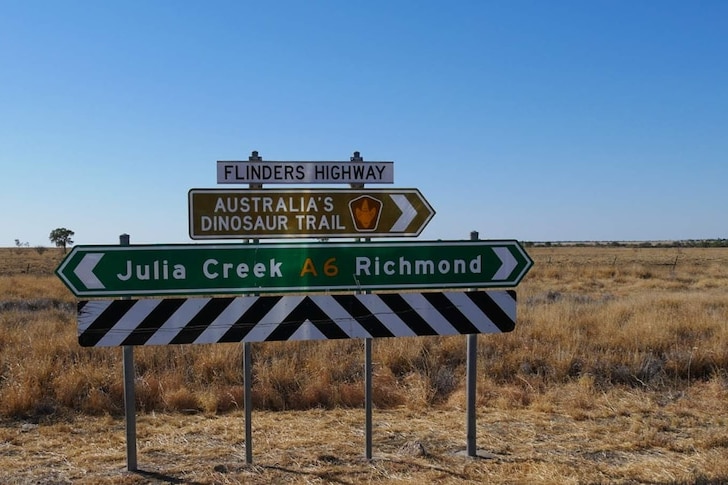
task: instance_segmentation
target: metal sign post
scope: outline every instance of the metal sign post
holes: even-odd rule
[[[126,438],[127,460],[127,471],[134,471],[138,470],[137,463],[136,430],[135,399],[135,372],[133,346],[123,346],[123,367],[125,422]],[[120,237],[120,246],[129,246],[130,242],[130,238],[128,234],[122,234]],[[122,299],[130,299],[126,297]]]
[[[477,334],[468,334],[467,339],[466,376],[466,388],[467,440],[467,455],[471,457],[476,457],[476,413],[477,391]],[[471,240],[478,240],[478,232],[472,231],[470,237]]]
[[[252,346],[251,342],[244,342],[243,347],[244,386],[244,401],[245,423],[246,464],[251,465],[253,462],[252,439]],[[257,164],[262,161],[262,157],[260,157],[257,151],[253,151],[249,159],[249,163]],[[249,189],[261,189],[263,184],[256,184],[250,183]],[[257,244],[258,240],[252,241]],[[218,163],[218,173],[220,171]]]
[[[372,355],[373,339],[369,338],[364,338],[364,356],[365,360],[364,367],[364,382],[365,400],[364,404],[365,408],[365,456],[367,460],[372,460],[372,441],[373,419],[372,391],[373,387],[373,370]],[[364,159],[360,156],[360,152],[356,151],[350,159],[350,163],[362,163]],[[364,183],[351,183],[351,189],[364,189]],[[361,290],[357,289],[357,294],[362,294]],[[361,238],[357,241],[362,242]]]

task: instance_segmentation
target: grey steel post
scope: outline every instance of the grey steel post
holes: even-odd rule
[[[372,338],[364,338],[364,344],[365,364],[364,362],[365,398],[365,456],[367,460],[372,460],[372,370],[373,366],[372,361]],[[363,162],[364,160],[358,151],[355,151],[350,159],[351,162]],[[352,183],[349,187],[359,189],[364,188],[364,183]],[[370,240],[369,238],[365,238],[364,241]],[[362,293],[358,289],[357,294]],[[358,241],[363,241],[360,237]]]
[[[364,344],[365,346],[365,456],[367,460],[372,460],[372,366],[372,338],[365,338]]]
[[[246,453],[246,464],[253,464],[252,439],[252,346],[250,342],[244,342],[243,347],[244,388],[245,433]],[[262,161],[262,157],[260,157],[258,151],[252,151],[249,161],[254,161],[258,162]],[[249,189],[258,189],[262,188],[262,184],[249,184]],[[259,242],[254,238],[253,243]]]
[[[467,337],[467,356],[466,367],[467,371],[466,384],[466,391],[467,437],[467,456],[472,457],[477,456],[476,437],[476,404],[477,364],[477,334],[469,334]],[[479,236],[477,231],[472,231],[470,235],[470,240],[478,240]]]
[[[135,375],[133,346],[123,346],[123,369],[124,391],[125,424],[126,432],[127,471],[137,471],[136,421],[135,408]],[[119,237],[120,246],[129,246],[131,237],[127,234],[121,234]],[[129,299],[129,297],[125,297],[122,299]]]
[[[251,346],[250,342],[245,342],[243,350],[244,364],[244,397],[245,419],[245,440],[246,446],[245,448],[246,464],[252,464],[253,460],[252,447],[252,387],[251,383],[252,375],[252,369]]]

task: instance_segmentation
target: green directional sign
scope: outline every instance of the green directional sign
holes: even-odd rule
[[[483,241],[434,241],[375,243],[302,243],[101,246],[75,246],[55,271],[58,276],[76,296],[91,297],[156,295],[231,294],[271,292],[312,292],[399,289],[512,287],[517,285],[534,263],[516,240],[487,240]]]

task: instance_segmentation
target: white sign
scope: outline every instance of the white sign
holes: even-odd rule
[[[336,161],[217,161],[217,184],[301,184],[305,183],[324,184],[381,184],[394,182],[393,171],[393,162],[389,161],[360,162]]]

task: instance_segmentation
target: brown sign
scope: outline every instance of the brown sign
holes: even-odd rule
[[[311,238],[389,236],[393,237],[418,236],[436,213],[417,189],[239,189],[235,190],[217,189],[191,189],[189,193],[189,235],[193,239],[295,238]]]

